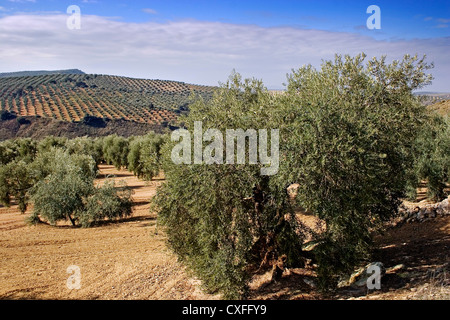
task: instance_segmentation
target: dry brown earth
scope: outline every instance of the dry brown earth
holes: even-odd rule
[[[147,183],[139,180],[127,171],[119,171],[109,166],[103,166],[101,171],[102,175],[115,175],[117,180],[125,179],[128,185],[134,189],[133,199],[137,202],[132,217],[121,222],[109,223],[88,229],[74,228],[65,224],[60,224],[55,227],[43,224],[28,226],[24,221],[26,215],[19,214],[16,207],[0,208],[0,298],[7,299],[194,299],[215,298],[203,294],[198,288],[197,281],[187,276],[186,272],[166,246],[164,234],[156,232],[156,216],[150,213],[148,201],[154,194],[159,181]],[[67,273],[67,268],[72,265],[79,266],[81,274],[81,288],[69,290],[66,283],[71,274]]]

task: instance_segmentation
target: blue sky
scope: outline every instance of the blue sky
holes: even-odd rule
[[[430,89],[438,91],[450,91],[450,63],[447,57],[450,46],[450,1],[299,1],[209,0],[173,1],[169,0],[137,1],[68,0],[0,0],[0,71],[9,71],[29,69],[47,69],[59,67],[76,67],[90,73],[105,73],[147,78],[159,78],[214,85],[224,80],[233,68],[247,76],[262,78],[268,87],[280,88],[285,79],[285,74],[292,69],[308,63],[319,66],[321,59],[331,59],[333,53],[354,53],[363,51],[372,56],[386,54],[393,59],[399,59],[403,53],[426,54],[436,65],[436,79]],[[77,5],[81,8],[82,30],[57,30],[68,16],[66,10],[69,5]],[[366,26],[366,21],[370,15],[366,11],[367,7],[374,4],[381,8],[381,30],[369,30]],[[38,53],[29,53],[32,43],[38,47]],[[17,54],[6,53],[7,48],[11,49]],[[97,48],[88,51],[89,43]],[[124,50],[125,45],[136,50]],[[29,54],[36,54],[35,60],[30,58]],[[155,31],[166,36],[160,38]],[[54,47],[44,45],[53,42]]]
[[[241,24],[252,24],[265,27],[287,26],[334,31],[356,32],[380,38],[422,38],[450,36],[450,1],[446,0],[432,1],[382,1],[378,0],[372,1],[304,1],[300,0],[280,1],[226,0],[173,0],[135,1],[87,0],[83,1],[65,0],[1,0],[0,5],[3,9],[3,14],[46,12],[64,12],[67,7],[74,4],[79,6],[84,14],[114,17],[123,21],[140,23],[150,21],[164,22],[176,20],[191,19]],[[365,12],[367,7],[372,4],[378,5],[382,11],[382,30],[369,32],[365,25],[369,15]]]

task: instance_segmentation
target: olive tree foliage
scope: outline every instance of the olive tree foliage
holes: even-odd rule
[[[37,145],[38,154],[39,153],[43,153],[48,151],[52,148],[59,148],[66,149],[66,144],[68,141],[68,139],[64,137],[46,136],[46,137],[39,141]]]
[[[29,221],[35,224],[43,219],[53,225],[60,221],[70,220],[73,226],[78,224],[84,227],[89,227],[93,223],[107,219],[115,219],[130,215],[132,206],[131,191],[124,186],[116,188],[113,182],[107,182],[104,186],[94,187],[94,180],[97,174],[97,168],[95,160],[89,155],[75,153],[71,154],[68,150],[54,148],[48,153],[37,158],[35,163],[42,178],[34,185],[32,193],[32,200],[34,204],[34,209]]]
[[[34,205],[34,210],[28,221],[35,224],[42,219],[54,224],[61,220],[70,220],[74,226],[77,223],[86,228],[99,220],[120,218],[131,214],[131,191],[124,186],[115,186],[113,182],[109,182],[101,187],[94,187],[94,180],[98,171],[98,165],[103,159],[103,148],[107,153],[110,161],[118,167],[126,166],[129,140],[122,137],[112,136],[101,139],[82,137],[71,139],[50,136],[38,141],[28,138],[10,140],[0,143],[0,203],[9,206],[14,202],[18,204],[20,210],[23,214],[31,201]],[[152,163],[158,163],[159,149],[154,148],[152,144],[161,145],[156,135],[148,144],[153,147],[143,153],[146,173],[148,176],[152,170],[160,170]],[[104,140],[112,142],[104,144]]]
[[[405,55],[402,61],[397,61],[387,64],[384,56],[380,59],[374,58],[366,62],[364,53],[354,57],[337,55],[334,61],[324,61],[319,71],[310,65],[294,70],[288,78],[287,94],[280,97],[282,107],[277,115],[283,133],[280,143],[284,160],[280,162],[280,173],[276,178],[282,181],[299,183],[296,199],[301,206],[310,210],[325,223],[325,231],[317,235],[318,245],[314,251],[321,288],[333,288],[341,275],[349,272],[363,259],[368,257],[372,243],[371,232],[395,214],[406,189],[409,179],[408,171],[414,161],[415,154],[412,146],[426,119],[425,108],[412,92],[431,82],[431,76],[425,72],[432,67],[422,59]]]
[[[37,149],[37,145],[35,141],[29,138],[18,138],[20,139],[8,140],[0,143],[0,201],[3,205],[10,206],[14,198],[22,214],[25,212],[27,208],[29,200],[29,191],[35,182],[36,180],[34,173],[30,166],[36,155]]]
[[[164,137],[162,135],[154,133],[148,133],[146,136],[136,137],[129,143],[129,152],[127,157],[128,169],[134,173],[138,177],[146,180],[150,180],[159,174],[160,169],[161,147],[164,141]]]
[[[302,236],[286,196],[286,190],[272,184],[270,177],[261,175],[262,164],[199,164],[177,165],[171,161],[171,152],[176,142],[169,142],[163,146],[163,166],[166,182],[158,191],[154,201],[160,220],[166,227],[170,245],[179,256],[203,282],[206,289],[223,293],[226,298],[236,298],[245,296],[248,290],[248,282],[252,273],[259,268],[267,254],[273,254],[275,259],[285,253],[288,257],[287,264],[298,264]],[[183,119],[187,129],[192,133],[195,120],[202,121],[203,134],[210,128],[219,129],[224,135],[224,143],[226,129],[264,129],[271,125],[270,120],[275,109],[271,95],[259,80],[251,79],[242,80],[238,74],[234,74],[218,91],[210,102],[206,103],[200,98],[190,105],[190,112],[187,118]],[[210,152],[222,159],[226,157],[217,150]],[[248,147],[246,147],[246,158],[248,159]]]
[[[97,187],[91,195],[85,199],[85,210],[81,216],[80,214],[80,223],[82,227],[88,227],[93,223],[107,219],[112,220],[130,216],[132,213],[132,208],[133,202],[131,196],[133,191],[124,184],[117,186],[114,180],[107,180],[103,186]]]
[[[103,143],[102,148],[103,158],[106,162],[106,163],[114,165],[119,171],[123,167],[127,167],[128,163],[127,161],[129,149],[129,143],[128,139],[114,134],[106,137],[102,141]]]
[[[9,162],[8,164],[0,166],[0,203],[7,206],[11,205],[12,198],[16,199],[20,212],[25,214],[29,201],[29,191],[36,181],[35,176],[29,165],[23,160]]]
[[[30,199],[32,188],[39,180],[47,175],[51,167],[50,157],[45,157],[45,159],[41,159],[43,154],[47,154],[46,150],[50,150],[51,138],[47,138],[39,142],[30,138],[17,138],[19,139],[8,140],[0,143],[0,202],[5,205],[9,206],[14,198],[19,207],[19,209],[23,214],[26,210]],[[47,147],[43,148],[44,144]]]
[[[427,196],[435,201],[439,201],[448,196],[445,191],[446,186],[450,183],[450,176],[449,172],[450,168],[450,121],[448,116],[443,117],[438,115],[430,115],[423,130],[421,130],[415,142],[414,147],[416,156],[410,172],[411,176],[408,192],[409,199],[415,199],[417,195],[416,191],[420,181],[425,180],[427,183]]]
[[[82,154],[91,156],[93,158],[97,165],[103,160],[103,152],[102,145],[99,144],[96,139],[91,138],[87,137],[79,137],[72,139],[68,140],[65,144],[65,149],[71,154]]]
[[[30,138],[17,138],[19,139],[7,140],[0,143],[0,165],[5,165],[15,160],[19,161],[23,161],[27,163],[32,162],[36,154],[37,150],[37,142]]]
[[[154,202],[160,220],[166,227],[169,243],[176,253],[204,283],[207,289],[221,292],[227,297],[245,297],[252,273],[265,262],[268,255],[275,258],[285,255],[287,266],[301,265],[304,257],[312,258],[317,266],[319,285],[324,289],[334,288],[340,276],[349,272],[364,259],[369,256],[372,243],[371,232],[396,213],[400,200],[404,195],[410,176],[408,169],[414,161],[414,142],[427,118],[425,109],[411,92],[429,83],[432,77],[425,72],[432,67],[422,59],[406,55],[403,60],[386,63],[385,57],[366,60],[364,53],[354,57],[337,55],[333,61],[324,61],[319,70],[310,65],[293,71],[288,77],[287,91],[280,95],[271,95],[259,80],[243,79],[237,74],[232,75],[207,104],[198,97],[190,106],[190,113],[184,121],[187,130],[192,133],[194,121],[202,121],[204,133],[208,128],[221,129],[266,129],[275,128],[280,130],[280,168],[278,174],[271,176],[260,176],[260,164],[174,164],[169,157],[176,142],[169,142],[163,146],[163,165],[166,181],[157,192]],[[324,227],[322,231],[314,232],[305,228],[296,217],[286,189],[294,183],[298,185],[294,204],[307,209],[321,220]],[[301,249],[307,232],[312,232],[315,248],[307,254]]]
[[[42,179],[35,185],[32,195],[32,200],[34,204],[33,213],[29,221],[35,222],[39,221],[39,216],[53,225],[60,220],[70,220],[73,226],[83,213],[85,208],[84,199],[94,192],[94,186],[93,182],[96,174],[95,163],[92,157],[84,155],[73,154],[71,155],[66,151],[59,149],[53,149],[53,153],[49,159],[48,167],[42,169],[49,173]]]

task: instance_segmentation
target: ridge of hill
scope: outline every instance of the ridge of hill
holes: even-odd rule
[[[450,99],[450,93],[448,92],[419,92],[414,94],[422,97],[422,103],[428,106],[434,104]]]
[[[84,72],[78,69],[67,69],[65,70],[46,70],[28,71],[8,72],[0,73],[0,77],[14,77],[33,76],[45,75],[60,74],[85,74]]]
[[[36,116],[71,122],[81,122],[85,116],[90,116],[113,120],[118,119],[156,125],[166,125],[175,120],[179,114],[187,111],[190,96],[193,92],[206,99],[210,99],[216,87],[190,84],[176,81],[139,79],[117,76],[89,74],[50,74],[46,75],[10,77],[0,77],[0,110],[9,112],[18,117],[29,116]]]

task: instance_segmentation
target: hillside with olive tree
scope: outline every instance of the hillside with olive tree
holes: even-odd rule
[[[61,135],[65,135],[71,132],[76,132],[75,136],[85,135],[88,130],[79,127],[85,124],[95,128],[109,126],[111,130],[105,134],[125,132],[132,129],[136,126],[143,128],[141,132],[135,132],[131,134],[144,134],[148,131],[153,131],[176,124],[179,115],[187,112],[191,95],[196,94],[209,101],[216,87],[196,85],[177,81],[137,79],[117,76],[76,73],[54,73],[44,74],[34,72],[0,73],[0,109],[2,113],[0,125],[0,140],[16,137],[29,137],[26,131],[27,125],[33,123],[36,128],[32,131],[44,131],[41,136],[55,134],[55,132],[46,132],[47,121],[41,122],[40,118],[53,119],[52,126],[59,125],[65,129],[57,131]],[[74,123],[73,130],[67,130],[67,123]],[[115,127],[126,127],[126,131]],[[98,132],[94,129],[93,136]]]

